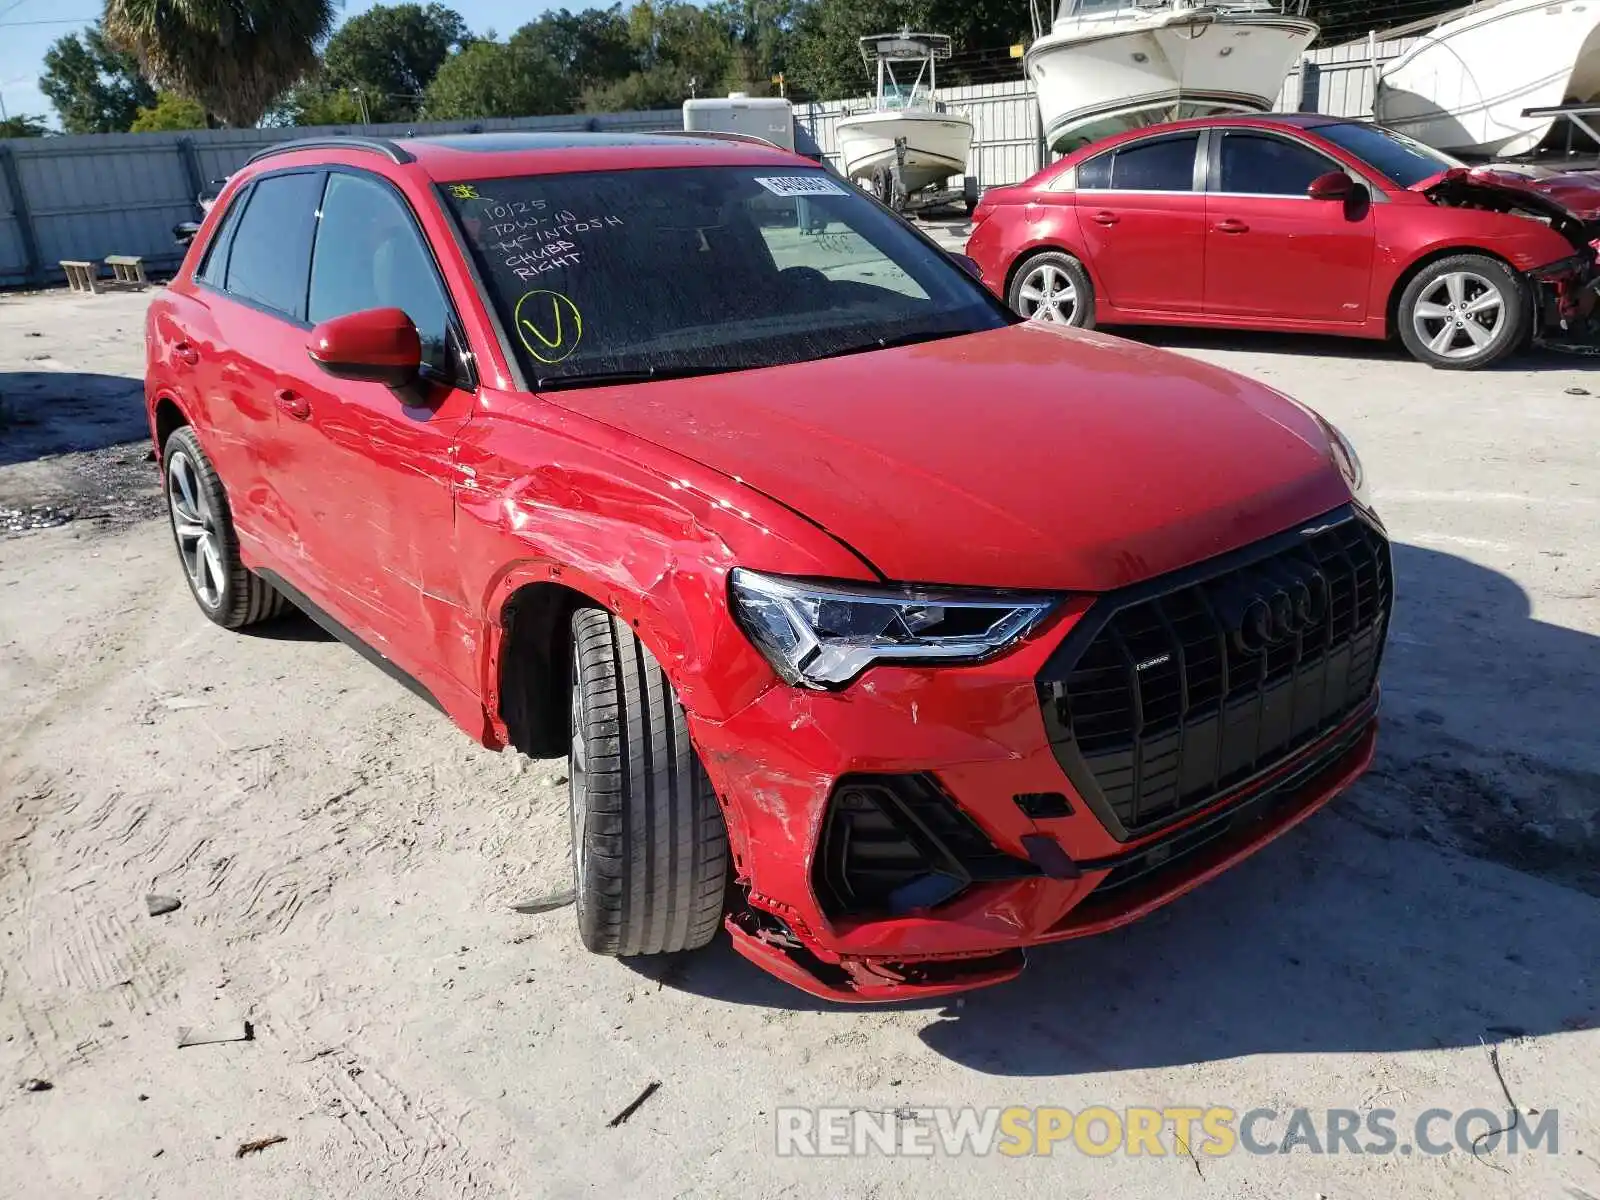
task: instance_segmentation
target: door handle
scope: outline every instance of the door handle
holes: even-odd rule
[[[1241,220],[1229,218],[1220,222],[1214,227],[1216,231],[1227,234],[1239,234],[1249,231],[1249,226]]]
[[[1094,214],[1092,219],[1097,223],[1108,227],[1116,224],[1120,221],[1120,217],[1116,213],[1106,210],[1102,210]]]
[[[180,341],[173,346],[173,353],[176,358],[187,365],[197,365],[200,356],[198,352],[188,341]]]
[[[311,408],[309,402],[303,397],[288,389],[282,389],[276,392],[276,400],[279,408],[291,417],[297,420],[306,420],[311,414]]]

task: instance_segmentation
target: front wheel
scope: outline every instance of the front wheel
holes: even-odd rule
[[[1503,263],[1482,254],[1462,254],[1428,264],[1412,279],[1402,294],[1396,312],[1401,341],[1415,358],[1438,369],[1471,370],[1495,364],[1519,347],[1527,337],[1532,304],[1524,278]]]
[[[729,858],[725,825],[716,795],[689,738],[684,714],[658,662],[624,621],[598,608],[580,608],[572,615],[572,736],[569,781],[577,915],[582,942],[593,952],[621,957],[692,950],[712,941],[723,913]]]
[[[1083,264],[1071,255],[1056,251],[1039,253],[1029,259],[1015,272],[1007,297],[1008,305],[1021,316],[1034,320],[1092,329],[1095,323],[1095,302],[1093,284]]]

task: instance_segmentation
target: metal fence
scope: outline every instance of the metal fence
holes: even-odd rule
[[[173,225],[199,216],[195,199],[205,183],[236,171],[257,149],[307,133],[301,129],[203,130],[185,134],[127,134],[0,140],[0,286],[43,283],[61,277],[61,260],[99,261],[112,254],[140,255],[155,273],[175,268],[183,256],[172,235]],[[944,89],[940,94],[950,108],[970,115],[976,128],[971,168],[983,187],[1026,179],[1048,161],[1031,84],[1021,79],[1006,83]],[[1321,111],[1332,115],[1363,116],[1370,114],[1376,67],[1401,53],[1410,41],[1358,43],[1311,51],[1287,78],[1276,106],[1281,111]],[[500,130],[601,131],[681,129],[682,114],[676,109],[629,113],[325,128],[320,133],[363,133],[383,136]],[[836,126],[845,112],[865,100],[796,105],[796,118],[836,163]]]

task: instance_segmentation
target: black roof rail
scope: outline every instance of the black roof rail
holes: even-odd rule
[[[281,142],[265,148],[252,155],[248,164],[276,155],[310,149],[354,149],[380,154],[397,164],[407,164],[415,161],[415,156],[392,140],[381,138],[336,135],[331,136],[297,139]]]
[[[727,131],[656,130],[655,130],[650,131],[653,135],[733,141],[761,145],[769,148],[783,150],[782,146],[768,139],[762,138],[756,135]]]

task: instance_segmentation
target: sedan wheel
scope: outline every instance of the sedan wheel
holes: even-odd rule
[[[1078,260],[1065,253],[1052,251],[1039,254],[1022,264],[1013,278],[1008,297],[1009,306],[1022,317],[1043,322],[1092,329],[1094,322],[1094,291],[1088,273]]]
[[[1412,318],[1417,335],[1433,353],[1449,359],[1468,359],[1480,354],[1493,343],[1507,317],[1505,298],[1491,281],[1474,272],[1456,271],[1438,277],[1425,288],[1412,310]]]
[[[1477,253],[1466,253],[1426,264],[1408,283],[1398,300],[1395,323],[1401,339],[1415,358],[1438,369],[1469,370],[1489,366],[1516,350],[1526,339],[1533,306],[1524,277],[1499,260]]]

